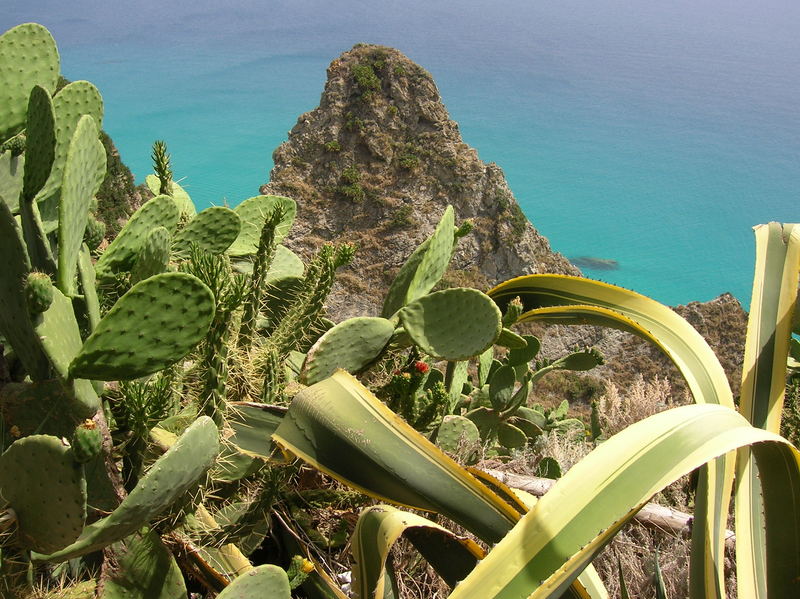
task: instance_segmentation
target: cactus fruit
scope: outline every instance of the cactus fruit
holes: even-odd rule
[[[179,209],[175,202],[170,196],[160,194],[147,202],[134,213],[117,236],[109,245],[99,258],[96,264],[96,270],[99,277],[106,277],[122,270],[128,270],[132,267],[141,248],[151,230],[159,226],[164,226],[169,232],[175,229],[179,219]]]
[[[87,419],[75,428],[72,439],[71,444],[75,461],[79,463],[85,463],[90,461],[99,455],[102,449],[102,435],[95,422],[91,419]]]
[[[252,255],[257,252],[263,226],[266,219],[272,212],[276,205],[281,205],[283,215],[281,221],[275,228],[274,243],[279,244],[287,234],[296,216],[296,203],[292,199],[280,196],[268,196],[263,195],[249,198],[234,209],[242,222],[241,230],[235,241],[228,249],[229,255],[234,256]]]
[[[15,134],[24,126],[30,90],[34,85],[40,85],[52,93],[57,84],[60,67],[59,57],[55,42],[45,27],[32,23],[26,23],[6,31],[0,38],[0,107],[0,139],[4,140]]]
[[[481,353],[493,345],[499,336],[502,329],[500,312],[496,305],[484,294],[477,290],[465,288],[451,288],[421,297],[399,310],[400,322],[415,343],[421,350],[434,357],[450,360],[463,360]]]
[[[178,253],[186,253],[193,242],[200,248],[213,254],[222,254],[235,241],[241,229],[241,221],[238,215],[231,209],[221,206],[212,206],[199,213],[180,231],[176,235],[173,242],[173,250]]]
[[[91,251],[95,250],[99,247],[103,240],[106,232],[106,224],[96,219],[93,215],[89,215],[87,222],[83,240]]]
[[[308,385],[313,384],[330,375],[339,368],[355,373],[373,361],[387,345],[394,332],[394,326],[389,320],[375,317],[359,317],[343,321],[325,333],[314,345],[308,353],[301,374],[301,382]]]
[[[58,212],[58,276],[57,283],[60,290],[67,295],[74,295],[78,253],[82,245],[89,212],[89,204],[102,183],[106,170],[106,157],[103,145],[99,140],[97,126],[91,116],[85,115],[78,122],[65,159]]]
[[[218,595],[218,599],[250,599],[254,597],[268,597],[272,599],[291,599],[291,588],[287,573],[278,566],[271,564],[264,564],[240,575]]]
[[[54,293],[54,288],[51,280],[48,274],[37,272],[31,272],[28,276],[25,285],[25,293],[29,314],[34,317],[44,312],[49,308],[53,301]]]
[[[25,291],[25,282],[31,267],[27,250],[22,238],[22,233],[7,204],[0,200],[0,256],[3,256],[3,266],[0,270],[0,333],[12,346],[28,374],[35,380],[48,379],[49,367],[47,359],[36,339],[34,327],[29,317]]]
[[[99,380],[135,379],[160,370],[185,356],[206,335],[214,314],[214,296],[207,286],[194,276],[184,273],[162,273],[139,282],[126,293],[103,318],[70,365],[70,376]]]
[[[76,539],[83,528],[86,509],[86,487],[82,470],[73,460],[72,453],[58,438],[46,435],[32,435],[15,441],[0,457],[0,494],[16,512],[18,520],[18,533],[17,544],[23,548],[39,552],[51,552],[61,549]]]

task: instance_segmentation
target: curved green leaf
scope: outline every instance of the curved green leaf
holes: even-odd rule
[[[766,514],[768,569],[767,584],[771,596],[793,596],[796,590],[795,578],[800,568],[800,502],[795,501],[800,491],[800,453],[779,436],[752,427],[735,411],[715,405],[689,405],[657,414],[630,427],[602,444],[574,467],[550,490],[454,591],[451,598],[559,597],[605,545],[653,494],[704,463],[739,447],[751,445],[761,467],[765,490],[769,497]]]

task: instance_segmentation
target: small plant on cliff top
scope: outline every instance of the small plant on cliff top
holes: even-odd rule
[[[371,64],[362,64],[353,65],[351,71],[358,86],[361,92],[361,98],[366,101],[370,100],[374,92],[380,90],[381,84],[380,80],[376,74]]]

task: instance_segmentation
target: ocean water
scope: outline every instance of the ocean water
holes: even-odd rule
[[[793,0],[673,0],[667,4],[619,0],[507,1],[495,6],[473,0],[377,3],[358,0],[230,1],[225,4],[203,0],[177,6],[165,1],[139,0],[130,2],[15,0],[0,13],[0,31],[27,20],[43,23],[53,32],[62,53],[62,72],[71,79],[88,79],[99,87],[107,104],[105,126],[139,181],[150,172],[149,149],[155,139],[167,140],[176,173],[199,206],[238,202],[253,195],[268,178],[272,153],[299,116],[317,105],[329,62],[359,41],[395,46],[432,73],[452,118],[459,122],[465,141],[477,149],[482,159],[500,164],[525,213],[556,249],[569,257],[589,257],[616,261],[616,270],[583,269],[590,276],[631,288],[670,304],[710,299],[727,290],[748,303],[754,253],[751,226],[765,221],[800,221],[800,35],[800,4]]]

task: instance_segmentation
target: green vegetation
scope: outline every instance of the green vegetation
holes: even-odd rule
[[[360,182],[361,176],[357,166],[351,165],[343,170],[340,178],[341,184],[335,188],[335,192],[346,199],[356,203],[363,203],[367,197],[367,193]]]
[[[326,151],[334,153],[337,153],[341,151],[341,147],[340,143],[336,140],[332,140],[325,143],[324,146]]]
[[[291,198],[259,195],[237,205],[197,211],[189,195],[173,179],[164,144],[154,147],[154,173],[146,181],[155,196],[139,208],[104,250],[90,249],[98,237],[93,199],[109,169],[101,136],[102,100],[88,81],[58,86],[58,52],[46,28],[27,23],[0,35],[0,144],[17,138],[0,156],[0,330],[4,379],[0,391],[0,598],[69,597],[160,599],[203,597],[345,597],[333,568],[353,558],[353,589],[359,597],[387,597],[403,577],[388,560],[395,542],[403,536],[441,577],[440,597],[607,596],[606,585],[619,584],[622,566],[600,579],[598,554],[653,495],[698,468],[689,584],[695,597],[724,597],[725,530],[735,474],[738,596],[794,597],[800,558],[800,452],[779,435],[788,355],[793,371],[800,368],[798,343],[791,341],[800,267],[800,226],[772,224],[756,227],[757,263],[738,412],[724,371],[703,338],[673,310],[632,292],[584,278],[531,274],[502,283],[486,293],[462,286],[436,291],[469,224],[458,226],[452,206],[445,210],[432,234],[407,257],[385,295],[381,315],[330,322],[323,309],[339,270],[354,260],[355,246],[326,244],[306,262],[283,245],[298,209]],[[675,363],[696,402],[648,417],[619,431],[612,431],[601,401],[594,401],[590,425],[571,417],[569,401],[547,408],[534,402],[533,384],[547,374],[591,370],[603,359],[589,347],[550,359],[540,355],[540,340],[512,329],[527,322],[584,323],[621,328],[653,343]],[[560,442],[587,454],[568,470],[550,455],[537,454],[536,472],[560,478],[542,498],[513,492],[480,469],[465,469],[485,457],[509,461]],[[341,173],[343,195],[365,196],[359,170],[351,165]],[[420,515],[375,502],[363,494],[455,522],[467,536]],[[797,434],[795,391],[786,405],[785,433]],[[655,579],[662,592],[667,582],[660,565]],[[319,471],[356,490],[344,491]]]

